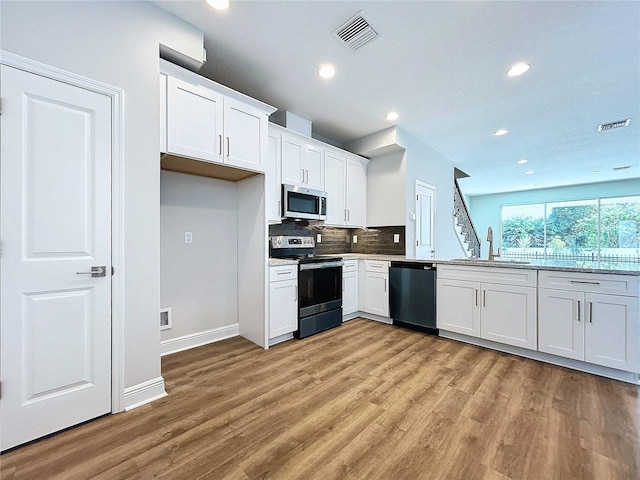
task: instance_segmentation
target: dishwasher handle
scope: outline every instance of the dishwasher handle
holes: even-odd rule
[[[428,262],[410,262],[392,261],[390,267],[393,268],[400,268],[422,270],[436,270],[436,264]]]

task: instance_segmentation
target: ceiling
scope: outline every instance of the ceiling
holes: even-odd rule
[[[471,176],[460,183],[465,194],[474,195],[634,178],[640,178],[640,2],[636,1],[307,1],[233,1],[227,11],[218,12],[199,1],[155,1],[157,5],[203,30],[208,60],[199,73],[272,105],[313,121],[313,134],[341,143],[396,125],[452,160],[457,167]],[[362,10],[383,35],[354,52],[339,42],[331,32]],[[506,69],[520,60],[531,64],[531,70],[520,77],[507,78]],[[338,71],[332,80],[323,80],[316,74],[321,63],[333,63]],[[598,124],[632,118],[627,127],[598,132]],[[401,115],[395,122],[387,122],[383,116],[392,109]],[[499,138],[492,133],[502,127],[510,132]],[[520,158],[529,160],[525,165],[515,164]],[[612,168],[630,165],[625,171]]]

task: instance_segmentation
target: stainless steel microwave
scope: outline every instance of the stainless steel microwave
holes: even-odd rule
[[[297,186],[282,184],[282,203],[283,209],[282,214],[283,218],[316,220],[326,220],[326,192],[306,188]]]

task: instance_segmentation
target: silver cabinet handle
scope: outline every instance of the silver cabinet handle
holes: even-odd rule
[[[304,174],[305,170],[303,169],[301,169],[301,183],[305,183],[305,176]]]
[[[347,221],[350,221],[350,209],[347,209]]]
[[[223,153],[222,149],[223,149],[222,143],[223,145],[222,134],[218,135],[218,148],[219,154],[221,157]]]
[[[297,302],[298,290],[298,289],[297,285],[294,285],[294,302]]]
[[[226,139],[227,155],[225,156],[229,157],[230,155],[230,137],[227,136]]]
[[[600,285],[600,282],[587,281],[583,281],[571,280],[570,283],[575,284],[579,284],[596,285]]]
[[[579,299],[577,302],[577,320],[578,322],[581,321],[581,312],[580,314],[581,307],[581,303]]]
[[[486,290],[483,290],[483,307],[486,307]]]
[[[309,184],[309,173],[308,169],[305,169],[306,174],[305,176],[306,178],[305,183]]]
[[[387,280],[385,277],[384,282],[384,291],[387,292]]]
[[[91,271],[85,272],[76,272],[76,275],[91,275],[91,277],[105,277],[106,275],[106,266],[91,266]]]
[[[478,289],[474,289],[475,291],[475,305],[478,306]]]
[[[588,311],[589,323],[592,323],[593,319],[593,306],[592,302],[588,302]]]

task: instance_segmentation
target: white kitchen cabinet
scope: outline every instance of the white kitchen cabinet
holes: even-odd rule
[[[201,85],[193,85],[185,81],[169,76],[167,83],[167,152],[203,160],[212,161],[222,163],[223,121],[223,95]]]
[[[269,338],[274,338],[297,331],[298,311],[297,282],[297,265],[287,265],[285,266],[274,266],[270,267],[269,297]]]
[[[365,260],[364,277],[364,312],[377,315],[384,317],[389,317],[389,284],[388,261]]]
[[[366,227],[366,164],[344,153],[327,149],[325,153],[325,187],[327,194],[327,217],[324,224],[334,226]]]
[[[359,286],[358,264],[358,260],[345,260],[343,267],[343,317],[354,314],[359,310],[358,303],[359,294],[358,290]]]
[[[540,286],[538,294],[539,310],[539,351],[630,372],[640,372],[639,341],[639,326],[638,279],[632,276],[547,272],[542,271],[540,275]]]
[[[323,148],[316,142],[311,139],[308,141],[292,133],[283,134],[282,145],[282,154],[281,177],[282,183],[297,186],[323,191],[324,182],[324,169]]]
[[[161,143],[166,132],[166,149],[160,148],[167,153],[262,173],[266,171],[268,134],[268,114],[276,110],[269,106],[165,61],[161,60],[160,90],[162,94],[166,87],[166,103],[161,100]]]
[[[437,282],[437,327],[441,329],[476,337],[480,337],[481,333],[480,328],[480,319],[479,298],[480,286],[479,282],[472,282],[461,280],[452,280],[440,278],[440,274],[438,271]]]
[[[267,221],[270,223],[281,223],[281,162],[282,134],[270,128],[268,136],[268,147],[266,180],[266,193]]]
[[[534,350],[537,348],[537,329],[536,272],[529,270],[486,268],[478,268],[442,265],[438,267],[437,292],[437,324],[440,329]]]

